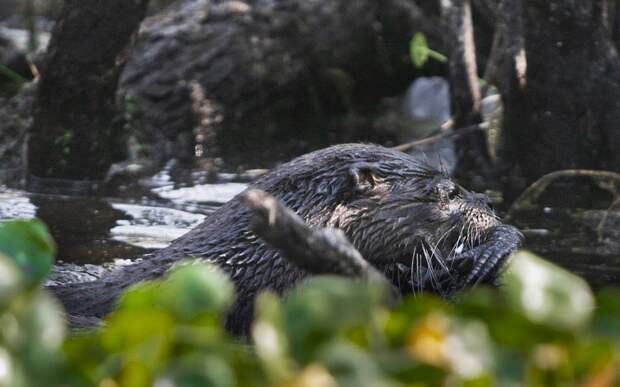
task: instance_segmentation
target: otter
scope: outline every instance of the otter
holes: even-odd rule
[[[431,290],[443,296],[449,296],[462,289],[480,283],[494,282],[511,252],[519,246],[522,236],[516,228],[503,224],[491,208],[486,196],[468,191],[451,180],[447,174],[428,165],[424,161],[399,151],[375,145],[361,144],[342,144],[309,153],[273,169],[253,183],[251,187],[267,192],[296,213],[311,227],[330,227],[340,229],[366,260],[387,277],[402,294]],[[54,288],[69,314],[87,318],[103,316],[112,310],[115,300],[124,288],[138,281],[159,277],[182,258],[191,257],[214,263],[226,272],[236,285],[237,297],[227,319],[227,327],[232,333],[242,334],[248,330],[253,317],[253,304],[257,293],[268,289],[281,294],[311,274],[297,267],[255,235],[250,228],[250,212],[243,202],[240,194],[215,211],[201,224],[166,247],[135,263],[94,282],[68,285]]]

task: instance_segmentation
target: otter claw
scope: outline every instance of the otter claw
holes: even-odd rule
[[[499,262],[508,256],[508,255],[512,249],[505,250],[501,248],[498,249],[497,246],[493,245],[488,247],[477,260],[472,270],[469,274],[465,281],[465,286],[474,286],[482,282],[491,271],[497,267]]]
[[[515,227],[507,225],[499,225],[493,229],[485,243],[462,254],[454,259],[460,261],[460,267],[466,262],[474,264],[464,282],[462,287],[474,286],[482,282],[508,258],[509,254],[520,246],[523,236]]]

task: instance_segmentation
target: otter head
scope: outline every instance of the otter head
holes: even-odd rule
[[[323,227],[333,227],[341,229],[366,260],[385,273],[403,291],[431,290],[448,295],[472,282],[472,275],[483,250],[475,250],[488,240],[489,234],[501,223],[489,205],[486,196],[468,191],[451,180],[447,174],[432,167],[424,161],[398,151],[371,145],[350,144],[333,147],[305,155],[283,166],[280,171],[276,170],[272,176],[277,177],[277,184],[265,188],[275,194],[309,223]],[[467,260],[459,258],[475,251]],[[489,272],[485,269],[479,272],[488,277]],[[474,278],[473,284],[481,279]]]
[[[455,265],[460,254],[476,247],[484,241],[489,230],[500,224],[485,195],[470,192],[452,181],[448,175],[418,160],[403,158],[401,165],[397,166],[392,162],[356,163],[350,167],[351,196],[334,211],[331,225],[342,229],[364,257],[391,277],[402,290],[433,290],[443,294],[455,290],[467,273]]]

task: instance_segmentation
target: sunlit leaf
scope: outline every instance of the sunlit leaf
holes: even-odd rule
[[[456,319],[450,319],[449,332],[445,341],[444,351],[447,359],[453,372],[464,380],[468,380],[470,385],[486,385],[488,376],[493,374],[495,370],[495,354],[493,348],[493,344],[489,336],[488,329],[481,321]]]
[[[252,327],[252,336],[257,355],[265,370],[268,378],[272,384],[279,384],[291,379],[295,368],[294,364],[289,357],[288,348],[289,343],[282,328],[283,321],[280,300],[275,294],[266,292],[260,295],[256,304],[256,312],[257,318]]]
[[[528,252],[520,251],[513,256],[511,265],[504,279],[506,293],[512,305],[523,312],[530,320],[561,329],[572,330],[585,326],[589,320],[594,308],[594,300],[591,290],[585,281],[579,277],[547,261]]]
[[[4,348],[0,346],[0,370],[3,372],[0,372],[0,386],[11,386],[16,384],[14,372],[15,372],[14,367],[13,360],[11,357],[9,352]]]
[[[447,63],[447,57],[439,52],[434,50],[429,47],[425,35],[419,32],[414,34],[414,35],[410,41],[409,48],[409,52],[410,58],[412,62],[416,68],[420,68],[424,66],[429,59],[433,59],[441,63]]]
[[[429,50],[425,35],[423,33],[417,32],[412,38],[410,42],[409,51],[411,60],[415,67],[419,68],[423,67],[426,63],[429,57]]]
[[[14,300],[17,294],[21,290],[22,278],[21,273],[12,260],[6,256],[0,253],[0,309],[12,300]]]

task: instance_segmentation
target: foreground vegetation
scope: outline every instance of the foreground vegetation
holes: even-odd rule
[[[234,287],[216,268],[205,265],[187,265],[174,271],[166,280],[140,284],[125,294],[117,311],[108,317],[103,328],[90,331],[68,332],[58,301],[40,287],[53,263],[53,244],[43,225],[35,221],[4,222],[0,227],[0,385],[5,386],[298,386],[403,386],[448,385],[480,386],[497,385],[561,385],[608,386],[620,384],[620,291],[612,290],[593,295],[583,280],[525,252],[517,253],[501,290],[477,289],[450,303],[427,295],[407,298],[393,310],[383,305],[384,290],[342,278],[318,277],[304,284],[283,301],[272,294],[262,294],[257,303],[258,316],[249,343],[228,336],[223,329],[223,318],[233,299]]]

